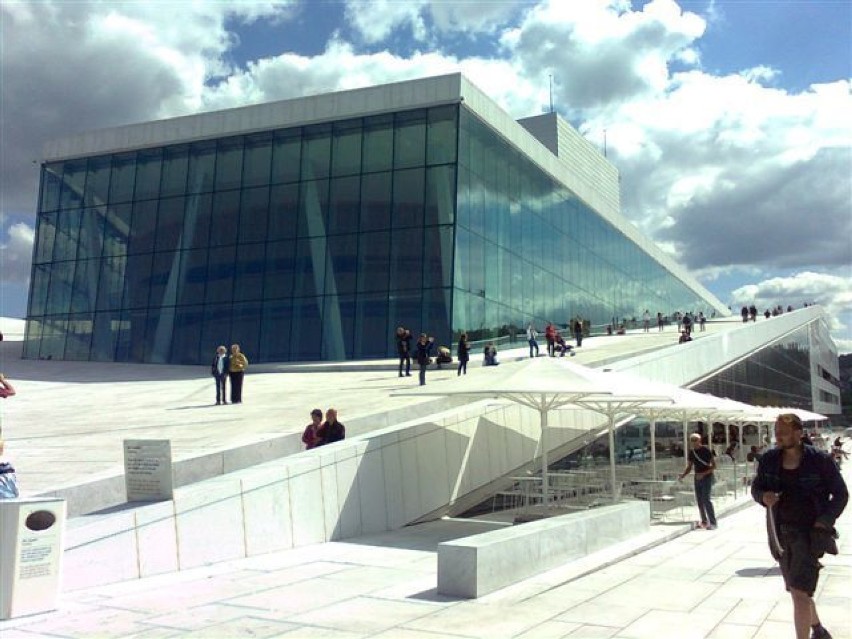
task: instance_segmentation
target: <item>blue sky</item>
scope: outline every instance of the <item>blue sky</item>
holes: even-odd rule
[[[405,0],[182,2],[49,2],[0,0],[2,99],[0,174],[1,315],[24,315],[32,245],[39,159],[44,141],[85,130],[461,70],[515,118],[535,114],[548,102],[548,74],[554,75],[554,106],[594,143],[600,145],[606,128],[608,157],[621,170],[623,214],[687,268],[726,304],[756,303],[759,308],[816,301],[828,309],[841,353],[852,351],[852,4],[849,0],[654,0],[647,2],[620,0],[463,1]]]

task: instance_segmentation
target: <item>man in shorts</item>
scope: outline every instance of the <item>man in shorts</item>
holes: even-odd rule
[[[776,448],[766,451],[759,463],[756,477],[752,485],[752,495],[757,502],[772,510],[775,535],[771,531],[773,554],[778,558],[786,589],[791,593],[797,639],[831,639],[831,635],[821,624],[813,598],[821,565],[818,560],[826,552],[837,554],[833,526],[848,502],[848,491],[836,465],[828,454],[802,443],[803,429],[801,420],[794,414],[780,414],[775,423]]]

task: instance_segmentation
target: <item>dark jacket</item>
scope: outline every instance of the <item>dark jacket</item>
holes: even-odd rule
[[[430,356],[433,343],[428,341],[423,345],[419,340],[416,344],[416,360],[419,365],[424,365],[429,363]]]
[[[469,361],[469,350],[470,350],[468,342],[465,340],[460,340],[457,347],[458,357],[458,362],[465,362]]]
[[[326,420],[320,427],[317,432],[321,440],[316,445],[320,446],[343,440],[345,437],[345,427],[341,422],[337,421],[333,424],[330,425]]]
[[[223,359],[224,359],[223,366],[223,376],[227,375],[229,371],[230,357],[226,354]],[[214,357],[211,366],[211,375],[215,377],[218,375],[217,366],[218,355]]]
[[[403,336],[397,335],[396,338],[397,350],[400,357],[402,357],[410,354],[411,350],[411,345],[412,337],[410,333],[406,332]]]
[[[844,510],[848,500],[848,491],[839,470],[830,455],[807,445],[804,447],[799,469],[799,485],[803,493],[809,496],[813,502],[818,521],[829,527],[833,527],[836,520]],[[754,499],[763,506],[762,495],[768,491],[777,492],[781,491],[781,477],[782,449],[774,448],[765,452],[759,463],[757,474],[752,484],[751,492]]]

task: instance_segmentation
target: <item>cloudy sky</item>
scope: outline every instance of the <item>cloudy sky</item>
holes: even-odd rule
[[[0,248],[0,315],[21,317],[25,312],[40,159],[44,141],[80,131],[461,70],[515,118],[540,113],[549,104],[548,75],[554,76],[553,106],[595,144],[603,146],[605,132],[608,157],[621,170],[623,213],[686,267],[726,304],[756,303],[759,308],[816,301],[828,308],[841,352],[852,352],[852,4],[849,0],[514,0],[180,1],[117,2],[0,0],[0,101]]]

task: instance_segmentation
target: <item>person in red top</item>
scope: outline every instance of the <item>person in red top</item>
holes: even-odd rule
[[[314,448],[321,443],[321,437],[318,431],[321,427],[323,414],[321,410],[316,408],[311,411],[311,417],[312,421],[306,427],[302,436],[302,441],[305,445],[307,450]]]
[[[4,398],[10,397],[16,395],[16,392],[14,388],[7,380],[4,375],[0,374],[0,398]]]
[[[555,351],[556,329],[552,323],[548,322],[545,329],[545,337],[547,344],[547,349],[549,357],[555,357]]]

